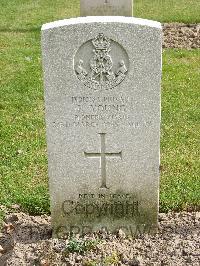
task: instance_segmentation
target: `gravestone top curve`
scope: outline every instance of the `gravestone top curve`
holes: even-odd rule
[[[136,24],[138,25],[151,27],[161,29],[161,24],[160,22],[144,19],[131,17],[111,16],[95,16],[97,17],[91,16],[87,16],[89,17],[83,17],[66,19],[53,22],[47,23],[42,26],[42,31],[59,27],[64,27],[62,26],[90,23],[119,23]]]

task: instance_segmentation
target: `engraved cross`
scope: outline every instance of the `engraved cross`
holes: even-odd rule
[[[121,151],[117,153],[110,153],[106,152],[106,148],[105,137],[106,133],[99,133],[99,134],[101,138],[101,149],[100,153],[92,153],[84,152],[84,153],[86,157],[95,158],[100,158],[101,177],[102,181],[100,189],[101,188],[108,188],[106,184],[106,157],[120,157],[122,160],[122,151]]]

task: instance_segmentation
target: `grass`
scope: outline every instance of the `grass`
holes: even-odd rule
[[[173,22],[194,23],[200,23],[200,1],[190,0],[134,0],[134,16],[143,18],[150,19],[162,22]]]
[[[43,102],[42,80],[41,75],[40,43],[39,42],[40,37],[39,33],[21,33],[13,34],[5,32],[1,34],[1,49],[2,53],[1,68],[1,97],[0,106],[2,119],[1,120],[1,171],[0,202],[10,205],[14,202],[18,203],[31,212],[35,213],[46,212],[49,207],[47,189],[47,173],[46,166],[47,162],[45,152],[45,140]]]
[[[161,180],[161,193],[160,198],[162,211],[188,209],[193,209],[200,205],[200,184],[199,179],[200,175],[199,150],[200,115],[199,102],[199,93],[200,89],[199,76],[200,72],[199,68],[200,50],[198,49],[192,51],[178,50],[165,50],[163,56],[163,70],[162,93],[162,119],[161,158],[162,173]]]
[[[71,17],[75,17],[79,16],[80,11],[79,10],[79,0],[29,0],[1,0],[0,5],[1,29],[4,31],[28,32],[40,30],[42,24],[48,22],[60,19]]]
[[[80,0],[53,0],[55,1],[47,0],[0,0],[0,30],[7,32],[9,31],[22,32],[38,31],[43,23],[45,23],[60,19],[79,16],[80,12]],[[162,22],[171,22],[200,23],[200,1],[192,0],[134,0],[134,16],[144,18],[156,20]]]
[[[1,0],[0,7],[0,51],[1,60],[0,69],[1,77],[0,118],[0,204],[7,206],[18,203],[24,211],[34,214],[49,213],[49,203],[46,147],[44,117],[44,108],[40,43],[40,28],[42,23],[64,17],[73,17],[78,15],[78,1],[60,0],[55,0],[53,6],[51,1],[43,0],[9,0]],[[162,110],[161,166],[162,164],[160,202],[160,211],[191,209],[198,208],[200,201],[200,185],[198,181],[200,174],[198,147],[198,132],[200,132],[199,119],[198,96],[200,88],[199,81],[199,68],[198,64],[200,57],[199,50],[186,51],[182,50],[165,50],[163,54]],[[190,22],[194,22],[196,18],[194,6],[188,4],[187,6],[192,17],[182,16],[182,20],[191,18]],[[143,4],[147,6],[148,2],[152,2],[152,8],[157,6],[152,1],[135,1],[136,11]],[[149,16],[152,11],[156,19],[159,14],[146,8],[143,17]],[[170,18],[171,10],[165,13],[162,19]],[[180,5],[183,9],[187,4],[185,0],[185,5]],[[176,21],[174,15],[172,21]]]

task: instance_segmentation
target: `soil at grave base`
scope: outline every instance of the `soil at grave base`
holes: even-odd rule
[[[200,48],[200,24],[192,24],[172,23],[165,23],[161,26],[163,26],[163,48],[183,48],[187,49]]]
[[[23,213],[14,213],[7,216],[3,229],[0,235],[0,265],[11,265],[16,266],[25,265],[29,266],[38,265],[44,266],[61,265],[75,265],[84,266],[94,265],[98,266],[115,265],[164,265],[191,265],[195,266],[200,265],[200,212],[192,213],[183,212],[183,213],[159,214],[159,230],[158,234],[151,236],[146,235],[135,239],[128,238],[122,231],[115,235],[108,234],[103,232],[83,237],[90,240],[99,238],[100,240],[93,250],[89,251],[82,255],[75,253],[64,253],[66,245],[69,240],[60,240],[51,238],[50,216],[38,216],[37,217],[29,216]]]

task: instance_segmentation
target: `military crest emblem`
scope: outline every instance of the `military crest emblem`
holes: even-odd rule
[[[87,42],[81,46],[75,57],[74,69],[78,79],[82,81],[84,85],[92,89],[96,90],[107,89],[111,89],[121,83],[125,78],[128,72],[128,67],[129,63],[128,56],[124,48],[114,41],[105,36],[103,33],[99,33],[95,38]]]

